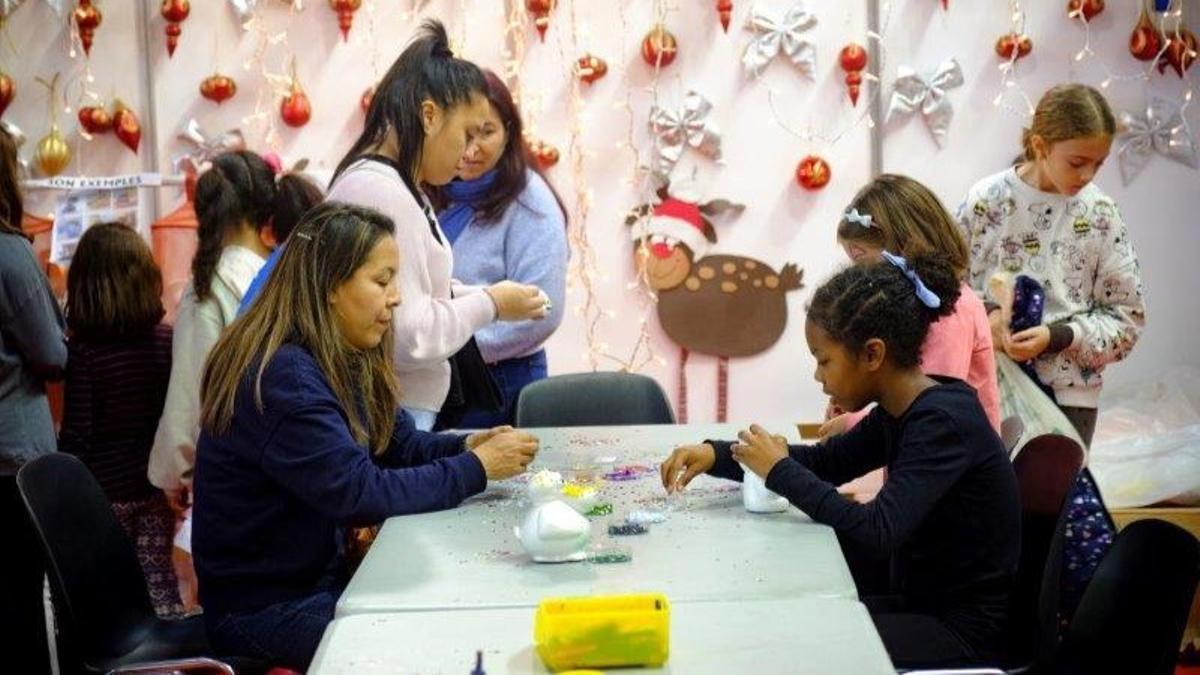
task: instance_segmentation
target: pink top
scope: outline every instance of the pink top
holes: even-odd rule
[[[976,389],[981,404],[994,429],[999,433],[1001,417],[998,388],[990,326],[985,307],[976,294],[964,283],[952,314],[944,317],[932,324],[922,347],[922,369],[926,374],[948,376],[964,380]],[[850,414],[848,428],[866,416],[868,409]]]

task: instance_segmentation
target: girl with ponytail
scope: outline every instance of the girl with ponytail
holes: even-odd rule
[[[837,533],[862,597],[895,665],[904,668],[996,665],[1004,643],[1008,601],[1020,547],[1020,510],[1015,476],[1007,454],[972,387],[961,380],[922,373],[919,355],[931,324],[954,311],[962,283],[954,266],[942,253],[920,253],[907,260],[884,250],[879,261],[852,266],[835,275],[814,293],[805,325],[806,341],[817,362],[815,377],[836,405],[851,412],[877,403],[865,419],[845,433],[827,438],[812,446],[791,446],[756,424],[739,434],[738,442],[709,441],[676,449],[661,467],[666,490],[679,490],[700,473],[741,481],[748,470],[764,479],[767,487]],[[864,505],[838,495],[836,486],[885,466],[889,477],[875,500]],[[890,571],[881,578],[873,575],[878,568]]]
[[[451,387],[450,358],[466,345],[476,331],[496,320],[513,321],[544,318],[550,304],[537,287],[504,280],[483,288],[460,286],[451,291],[453,255],[424,189],[449,183],[460,170],[464,155],[473,151],[489,110],[486,79],[476,65],[453,56],[443,24],[430,19],[383,77],[369,107],[363,132],[337,167],[327,198],[376,209],[394,221],[401,260],[398,279],[401,301],[394,311],[395,335],[393,356],[401,389],[402,403],[421,429],[431,429]]]
[[[268,164],[254,152],[240,151],[219,155],[197,181],[195,200],[198,243],[192,266],[192,280],[181,299],[173,332],[171,370],[166,399],[149,458],[148,474],[151,484],[163,491],[177,515],[187,511],[200,417],[200,382],[205,359],[224,328],[234,320],[239,302],[270,252],[273,242],[268,225],[273,215],[277,191],[274,173]],[[184,598],[186,606],[192,598]]]

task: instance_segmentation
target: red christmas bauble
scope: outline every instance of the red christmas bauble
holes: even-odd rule
[[[605,75],[608,69],[607,64],[604,60],[588,53],[577,61],[577,73],[580,79],[587,84],[591,84]]]
[[[667,31],[663,25],[658,24],[648,32],[642,42],[641,52],[643,60],[650,65],[665,67],[669,65],[675,60],[678,50],[677,40],[674,35]]]
[[[728,33],[728,28],[732,17],[733,5],[732,0],[718,0],[716,6],[720,22],[724,31]]]
[[[539,34],[540,39],[544,42],[544,36],[549,24],[549,15],[554,5],[554,0],[526,0],[526,9],[533,15],[535,27]]]
[[[347,41],[349,32],[351,28],[354,14],[361,6],[361,0],[329,0],[331,9],[337,12],[339,28],[343,37],[343,41]]]
[[[1027,35],[1014,33],[1010,33],[1000,37],[995,44],[995,50],[998,55],[1007,60],[1012,58],[1021,59],[1030,53],[1033,47],[1031,39]]]
[[[560,160],[560,154],[557,148],[538,139],[527,139],[527,146],[531,155],[541,170],[545,170],[555,165]]]
[[[298,128],[303,126],[310,120],[312,109],[308,98],[297,82],[293,84],[290,94],[281,101],[280,112],[282,120],[289,126]]]
[[[0,72],[0,116],[2,116],[5,110],[15,97],[16,90],[14,82],[10,76],[6,73]]]
[[[802,159],[796,170],[796,181],[807,190],[819,190],[828,184],[831,178],[831,170],[829,164],[821,157],[814,155],[809,155]]]
[[[72,14],[79,30],[81,42],[86,54],[90,56],[90,49],[93,43],[95,30],[101,24],[103,17],[102,13],[92,4],[92,0],[79,0],[78,4]]]
[[[863,46],[856,43],[849,43],[839,52],[839,63],[841,68],[849,72],[863,70],[866,66],[868,62],[868,55],[867,51]]]
[[[1068,5],[1068,17],[1075,18],[1082,16],[1084,20],[1089,21],[1104,10],[1105,6],[1104,0],[1069,0]]]
[[[235,81],[230,77],[217,73],[206,78],[202,81],[199,90],[201,95],[205,98],[218,104],[220,104],[234,96],[237,91],[237,86]]]
[[[181,30],[180,23],[187,18],[190,12],[190,5],[189,0],[163,0],[159,12],[168,23],[164,30],[167,37],[167,48],[169,57],[172,57],[177,45]]]
[[[113,126],[117,137],[136,154],[140,143],[141,133],[140,123],[135,113],[123,104],[118,101],[112,116]]]
[[[113,119],[103,107],[99,106],[88,106],[79,108],[78,119],[82,128],[87,132],[92,135],[109,132],[113,127]]]
[[[1148,61],[1155,59],[1163,45],[1159,32],[1151,22],[1147,14],[1143,11],[1130,37],[1129,49],[1135,60]]]
[[[1185,28],[1180,28],[1177,34],[1173,33],[1168,34],[1166,48],[1157,65],[1159,72],[1162,73],[1168,65],[1182,78],[1185,71],[1189,69],[1196,59],[1197,41],[1195,35]]]

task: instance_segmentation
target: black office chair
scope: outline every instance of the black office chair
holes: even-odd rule
[[[233,666],[213,659],[201,615],[175,621],[161,619],[155,614],[133,545],[117,521],[110,504],[92,474],[77,457],[57,452],[25,463],[17,475],[18,488],[44,547],[58,630],[60,669],[63,673],[145,672],[148,666],[163,670],[234,674]],[[251,670],[262,669],[262,664],[245,662]]]
[[[1024,672],[1035,666],[1045,665],[1053,655],[1057,639],[1057,611],[1065,532],[1065,503],[1082,465],[1084,452],[1078,443],[1066,436],[1047,434],[1030,439],[1013,462],[1022,506],[1021,553],[1009,605],[1009,637],[1004,666],[1012,672]]]
[[[521,391],[516,408],[516,425],[520,427],[561,427],[617,425],[674,424],[675,418],[666,396],[655,380],[643,375],[618,372],[596,372],[554,376],[529,384]]]
[[[1174,524],[1158,519],[1134,521],[1118,534],[1112,547],[1101,562],[1085,591],[1071,623],[1064,633],[1055,671],[1060,673],[1097,675],[1138,673],[1148,675],[1169,675],[1174,672],[1179,647],[1200,574],[1200,545],[1192,534]]]

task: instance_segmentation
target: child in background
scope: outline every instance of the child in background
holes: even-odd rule
[[[148,246],[136,232],[121,223],[99,223],[88,229],[78,244],[69,270],[66,315],[69,355],[66,376],[64,415],[58,449],[78,456],[97,478],[120,523],[135,547],[155,610],[161,617],[179,616],[183,610],[171,559],[174,516],[162,493],[149,483],[146,473],[151,445],[163,406],[171,370],[172,327],[159,323],[165,314],[161,300],[162,280]]]
[[[956,216],[968,243],[970,258],[969,282],[976,292],[984,296],[989,279],[997,272],[1027,275],[1040,283],[1045,291],[1044,324],[1011,335],[998,306],[989,311],[994,345],[1018,363],[1030,362],[1038,380],[1089,445],[1094,431],[1104,366],[1128,356],[1144,325],[1145,312],[1139,266],[1130,236],[1113,200],[1091,182],[1109,154],[1116,123],[1104,96],[1089,86],[1073,84],[1053,87],[1039,100],[1031,127],[1023,132],[1024,159],[1020,164],[984,179],[971,188]]]
[[[156,432],[148,466],[149,481],[165,493],[172,508],[183,518],[179,543],[184,556],[177,568],[182,581],[190,587],[193,575],[187,549],[191,524],[187,515],[196,441],[199,435],[200,381],[205,358],[225,327],[234,320],[239,303],[270,251],[271,239],[268,226],[275,209],[277,192],[273,170],[260,156],[246,150],[219,155],[197,181],[195,204],[199,224],[197,249],[192,262],[192,280],[179,303],[172,344],[172,368],[163,413]],[[195,605],[194,588],[185,591],[184,606],[190,609]]]
[[[859,590],[895,666],[905,668],[996,665],[1005,641],[1009,596],[1020,548],[1020,508],[1014,472],[1005,450],[972,388],[960,380],[929,376],[921,371],[919,358],[930,324],[954,311],[962,283],[956,269],[942,254],[921,254],[911,262],[883,251],[882,262],[856,265],[840,272],[815,292],[805,325],[806,341],[817,362],[815,377],[834,404],[853,412],[877,404],[861,423],[814,446],[791,446],[755,424],[739,434],[740,442],[710,442],[677,448],[662,466],[663,481],[669,492],[680,488],[700,473],[741,481],[744,466],[764,479],[767,487],[836,532],[853,569],[856,560],[869,560],[872,571],[884,560],[889,573],[868,585],[887,589],[875,597]],[[837,495],[835,486],[884,466],[890,475],[876,499],[863,505]]]
[[[270,222],[270,227],[276,246],[258,273],[242,298],[238,308],[238,315],[243,314],[261,291],[277,262],[291,233],[304,215],[323,200],[324,196],[320,188],[310,180],[299,173],[290,172],[282,175],[276,181],[277,191],[274,212]]]
[[[991,425],[999,433],[1001,417],[991,334],[985,306],[965,282],[969,260],[965,242],[949,213],[935,195],[921,183],[903,175],[883,174],[861,189],[851,202],[838,228],[838,243],[854,263],[877,262],[884,249],[911,260],[926,253],[939,252],[945,254],[962,282],[959,295],[951,313],[932,324],[921,347],[920,364],[926,374],[947,376],[964,380],[976,390]],[[820,435],[840,433],[864,417],[865,412],[837,417],[826,424]]]

